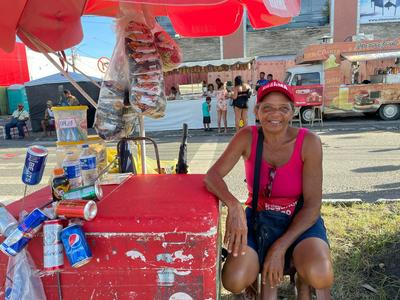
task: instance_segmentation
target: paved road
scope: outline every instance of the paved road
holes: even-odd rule
[[[328,201],[335,200],[360,200],[370,202],[384,199],[389,200],[395,200],[400,199],[400,155],[399,122],[377,122],[353,120],[346,123],[334,121],[326,123],[323,129],[317,128],[313,129],[321,136],[324,149],[324,174],[323,199]],[[33,137],[28,140],[7,142],[2,140],[0,144],[0,201],[7,203],[22,197],[24,188],[20,178],[27,146],[33,144],[41,144],[49,148],[49,157],[42,184],[27,189],[29,193],[47,184],[51,170],[55,165],[55,140],[42,141]],[[199,131],[192,131],[189,138],[188,153],[188,159],[190,167],[192,173],[204,173],[216,160],[226,147],[233,134],[219,135],[215,132],[210,134]],[[149,133],[148,136],[155,138],[159,145],[161,159],[168,160],[177,158],[180,141],[180,134],[175,132]],[[226,178],[228,185],[239,199],[245,200],[246,196],[246,190],[244,180],[243,163],[241,160]]]

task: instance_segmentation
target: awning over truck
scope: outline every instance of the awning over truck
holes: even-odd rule
[[[343,52],[342,57],[352,62],[357,61],[362,61],[377,60],[382,59],[395,58],[400,57],[400,50],[396,51],[376,52],[370,53],[372,52],[368,52],[362,53],[363,52],[353,53],[344,53]]]

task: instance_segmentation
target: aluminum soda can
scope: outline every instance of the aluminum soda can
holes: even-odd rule
[[[81,225],[74,224],[67,227],[62,230],[60,235],[62,243],[63,243],[66,255],[69,262],[72,267],[77,268],[82,266],[89,262],[92,258],[92,253],[86,240],[85,235],[83,231]]]
[[[5,206],[1,202],[0,205],[0,232],[3,236],[7,237],[15,230],[18,225],[18,223],[16,219],[12,216]]]
[[[43,250],[44,260],[43,258],[44,271],[49,272],[56,272],[62,270],[64,266],[63,247],[62,242],[61,244],[60,234],[63,228],[62,222],[59,218],[54,220],[49,220],[44,222],[43,229]]]
[[[64,193],[63,197],[63,200],[84,199],[85,200],[99,200],[102,198],[103,194],[100,185],[96,184],[93,185],[87,186],[74,189]]]
[[[3,242],[0,246],[0,250],[6,254],[10,256],[14,256],[20,252],[40,229],[44,221],[48,220],[48,218],[40,209],[36,208],[28,215],[25,218],[18,226]]]
[[[67,218],[79,218],[84,219],[88,221],[94,219],[97,214],[97,207],[96,203],[92,200],[61,200],[56,205],[55,212],[57,216]]]
[[[22,176],[22,180],[25,184],[30,185],[34,185],[39,184],[42,178],[47,158],[48,152],[46,148],[38,145],[28,147],[23,171]]]

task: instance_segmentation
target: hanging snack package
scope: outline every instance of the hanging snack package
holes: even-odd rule
[[[163,71],[166,72],[170,71],[178,67],[182,60],[182,54],[178,45],[164,29],[163,29],[157,22],[152,30],[156,47],[161,57]]]
[[[132,132],[134,128],[135,119],[137,118],[137,114],[132,113],[129,101],[129,92],[128,69],[127,59],[125,54],[125,50],[123,33],[118,30],[117,38],[117,42],[108,68],[101,87],[94,125],[99,136],[105,140],[117,140],[121,138],[129,136]]]
[[[166,98],[164,92],[164,84],[163,71],[161,57],[156,46],[153,33],[147,24],[143,15],[136,11],[136,14],[126,16],[120,19],[118,28],[123,32],[125,36],[124,40],[126,57],[128,62],[128,70],[130,86],[130,102],[133,108],[138,113],[153,118],[159,118],[164,116],[166,105]]]

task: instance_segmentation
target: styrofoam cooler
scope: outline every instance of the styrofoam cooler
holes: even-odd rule
[[[67,265],[61,275],[62,289],[64,299],[172,299],[176,300],[203,299],[217,299],[218,275],[218,201],[203,186],[203,175],[139,175],[132,177],[118,186],[114,185],[102,186],[105,196],[98,204],[98,215],[93,221],[85,223],[84,228],[88,242],[93,252],[93,260],[82,268],[74,269]],[[35,237],[28,246],[37,266],[42,266],[43,254],[41,237]],[[57,283],[55,275],[48,275],[42,277],[48,299],[57,299]],[[6,255],[0,254],[0,281],[4,279],[7,263]],[[44,191],[39,191],[37,196],[33,195],[25,203],[33,203],[38,206],[38,201],[45,202]],[[20,203],[16,203],[9,208],[15,213],[20,207]]]

